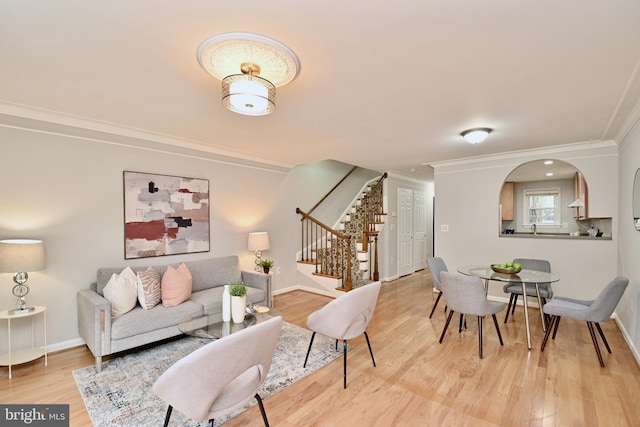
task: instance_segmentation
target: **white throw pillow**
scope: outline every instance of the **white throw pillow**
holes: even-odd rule
[[[158,271],[156,271],[153,267],[149,267],[147,270],[138,272],[137,275],[137,286],[138,300],[143,309],[150,309],[160,303],[161,299],[161,277]]]
[[[114,273],[103,290],[104,297],[112,303],[112,317],[115,318],[124,314],[133,309],[137,302],[137,276],[130,267],[127,267],[119,274]]]

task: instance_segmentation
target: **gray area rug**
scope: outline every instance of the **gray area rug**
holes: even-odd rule
[[[72,371],[72,373],[95,427],[112,426],[138,427],[143,426],[159,426],[163,424],[167,408],[167,404],[153,394],[151,388],[156,379],[168,368],[178,360],[211,341],[206,339],[191,337],[181,339],[103,362],[102,372],[98,373],[93,365]],[[264,384],[259,391],[260,396],[265,399],[337,358],[342,355],[342,344],[335,351],[335,340],[319,335],[316,336],[306,369],[302,367],[311,335],[311,331],[284,322],[271,367]],[[188,419],[177,411],[173,411],[170,425],[178,426],[207,426],[209,423],[202,423]],[[253,399],[245,407],[230,416],[216,420],[215,425],[217,426],[258,403]],[[268,400],[264,407],[269,415]]]

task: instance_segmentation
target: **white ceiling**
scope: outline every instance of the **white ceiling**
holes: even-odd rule
[[[155,134],[160,138],[216,151],[265,158],[281,165],[295,165],[330,158],[376,170],[421,177],[427,168],[423,164],[531,148],[619,138],[640,96],[640,2],[627,0],[550,0],[508,1],[430,0],[284,1],[139,0],[123,1],[68,0],[3,0],[0,4],[0,106],[23,106]],[[271,37],[289,46],[299,57],[303,68],[295,81],[277,90],[277,111],[269,116],[251,117],[233,114],[222,107],[220,83],[201,69],[195,54],[200,43],[212,35],[234,31],[252,32]],[[458,133],[477,125],[495,129],[486,142],[475,147],[464,142]]]

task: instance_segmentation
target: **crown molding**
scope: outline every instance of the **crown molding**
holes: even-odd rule
[[[256,166],[267,170],[288,171],[292,169],[297,165],[260,158],[253,156],[209,146],[203,143],[121,126],[46,110],[36,109],[25,106],[0,102],[0,127],[4,127],[22,129],[44,133],[144,149],[162,152],[166,152],[194,157],[247,166]]]
[[[605,141],[594,141],[575,143],[525,150],[519,150],[496,154],[471,157],[431,163],[422,164],[433,167],[435,169],[454,166],[469,165],[480,163],[485,163],[491,161],[503,161],[530,155],[533,156],[547,157],[550,155],[578,150],[588,150],[606,148],[617,147],[616,141],[610,140]]]

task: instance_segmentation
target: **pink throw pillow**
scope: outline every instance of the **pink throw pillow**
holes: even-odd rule
[[[192,291],[192,276],[186,265],[183,263],[176,269],[170,266],[169,266],[163,276],[161,285],[162,305],[166,307],[176,306],[185,301],[190,299]]]

